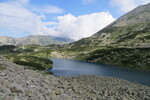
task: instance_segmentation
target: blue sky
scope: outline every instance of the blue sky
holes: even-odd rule
[[[118,17],[123,14],[119,13],[121,14],[117,13],[115,12],[117,11],[112,11],[112,7],[110,7],[109,2],[109,0],[97,0],[96,2],[96,0],[92,2],[88,2],[88,0],[87,0],[87,4],[86,1],[80,0],[43,0],[43,2],[40,1],[42,0],[31,0],[31,4],[37,5],[41,4],[42,5],[49,4],[57,6],[65,10],[66,11],[62,14],[65,14],[70,13],[76,16],[82,15],[84,14],[88,14],[96,12],[106,11],[110,11],[113,15],[113,16]]]
[[[66,37],[71,38],[75,40],[78,40],[82,38],[87,37],[92,35],[112,22],[124,14],[138,6],[144,4],[149,3],[149,0],[123,0],[125,1],[117,0],[0,0],[0,36],[18,37],[22,37],[30,35],[48,35],[62,37]]]

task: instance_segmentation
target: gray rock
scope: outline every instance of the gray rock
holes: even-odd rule
[[[144,86],[142,85],[129,82],[128,81],[115,78],[108,77],[94,76],[86,75],[82,76],[70,77],[58,77],[44,74],[39,71],[35,71],[27,69],[22,69],[22,66],[17,65],[7,61],[8,60],[2,61],[4,65],[7,65],[7,69],[3,70],[0,74],[2,75],[0,78],[0,100],[52,100],[102,100],[106,99],[115,100],[150,100],[150,87]],[[13,66],[14,72],[10,71]],[[5,76],[10,76],[6,78],[5,77]]]
[[[30,81],[26,81],[26,84],[29,85],[30,85]]]
[[[0,89],[0,93],[8,94],[12,93],[9,88],[8,88],[1,86]]]
[[[31,91],[32,90],[28,90],[25,92],[25,96],[32,97],[38,95],[36,93]]]
[[[130,100],[128,99],[124,97],[122,100]]]
[[[61,93],[62,92],[58,89],[56,89],[55,92],[56,95],[60,95]]]
[[[7,74],[3,72],[2,73],[1,71],[0,76],[5,76]]]
[[[15,87],[11,87],[10,89],[12,93],[23,93],[23,91],[19,89],[18,89]]]
[[[50,100],[56,100],[56,96],[57,97],[55,92],[53,90],[50,94]]]
[[[3,98],[3,100],[15,100],[15,98],[13,97],[7,97]]]

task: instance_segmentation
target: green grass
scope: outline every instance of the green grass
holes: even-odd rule
[[[38,45],[22,46],[1,46],[0,49],[0,54],[13,61],[18,64],[23,65],[29,66],[29,68],[44,70],[48,68],[52,68],[52,63],[49,63],[49,58],[54,57],[56,56],[51,54],[53,53],[52,52],[63,54],[63,57],[77,59],[107,64],[124,67],[127,67],[135,69],[146,70],[150,71],[150,66],[149,68],[150,62],[150,49],[148,48],[134,48],[140,46],[144,45],[141,43],[145,43],[145,45],[149,46],[148,43],[150,43],[150,33],[149,28],[150,23],[142,23],[140,24],[132,25],[128,26],[118,27],[105,28],[105,29],[101,31],[104,33],[111,33],[110,37],[107,38],[109,39],[103,39],[105,38],[100,36],[98,37],[94,37],[84,38],[78,41],[79,42],[72,43],[68,45],[63,46],[57,45],[51,45],[43,47]],[[131,49],[128,48],[131,47],[135,47]]]
[[[34,69],[41,70],[51,69],[52,67],[53,62],[49,59],[45,58],[43,58],[32,56],[18,56],[12,61],[17,64],[26,66],[30,67]]]
[[[127,48],[112,48],[107,49],[102,49],[94,51],[86,56],[84,59],[87,61],[90,61],[100,63],[113,65],[117,66],[126,67],[134,69],[137,69],[150,71],[150,48],[133,48],[135,49]]]

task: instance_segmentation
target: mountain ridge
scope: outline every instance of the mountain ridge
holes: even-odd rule
[[[143,5],[136,8],[119,18],[107,26],[90,37],[81,39],[81,40],[65,45],[66,46],[62,49],[66,52],[64,54],[66,58],[70,58],[87,61],[92,62],[100,63],[103,64],[107,64],[117,66],[126,67],[135,69],[144,70],[150,71],[150,66],[149,68],[150,60],[150,2],[149,4]],[[61,52],[63,50],[60,50],[60,54]]]
[[[80,44],[81,45],[86,45],[88,44],[96,46],[106,46],[119,45],[123,46],[127,45],[131,46],[131,45],[136,47],[141,46],[146,46],[150,47],[150,29],[150,2],[149,4],[143,5],[140,6],[127,13],[116,20],[93,35],[91,37],[85,38],[82,39],[78,41],[73,44],[72,45],[72,46]]]
[[[125,19],[124,17],[128,17],[132,18],[130,17],[135,16],[140,17],[136,15],[138,14],[146,11],[150,12],[150,3],[143,5],[141,5],[128,12],[117,19],[113,22],[108,25],[102,29],[100,31],[108,27],[114,26],[118,26],[116,25],[115,25],[118,21],[119,19],[119,21]],[[148,17],[147,16],[148,21],[150,20],[150,17]],[[94,34],[93,35],[97,34],[99,31]],[[145,21],[143,22],[146,22],[147,20]],[[149,12],[149,14],[150,14],[150,13]],[[144,15],[144,17],[145,17],[145,16]]]
[[[68,43],[73,42],[73,40],[68,38],[55,37],[51,36],[41,35],[36,35],[34,36],[30,36],[19,38],[14,38],[6,36],[0,36],[0,45],[29,45],[36,44],[44,46],[52,44],[64,44]]]

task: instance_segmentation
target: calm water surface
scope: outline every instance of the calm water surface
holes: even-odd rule
[[[133,81],[136,82],[146,85],[150,86],[150,72],[142,71],[133,70],[125,68],[123,68],[112,66],[101,64],[92,63],[83,61],[76,60],[64,59],[56,58],[52,58],[54,59],[50,59],[52,60],[54,64],[53,69],[50,70],[50,73],[51,71],[54,75],[61,76],[69,76],[86,75],[95,75],[108,76],[120,78],[133,82]]]

